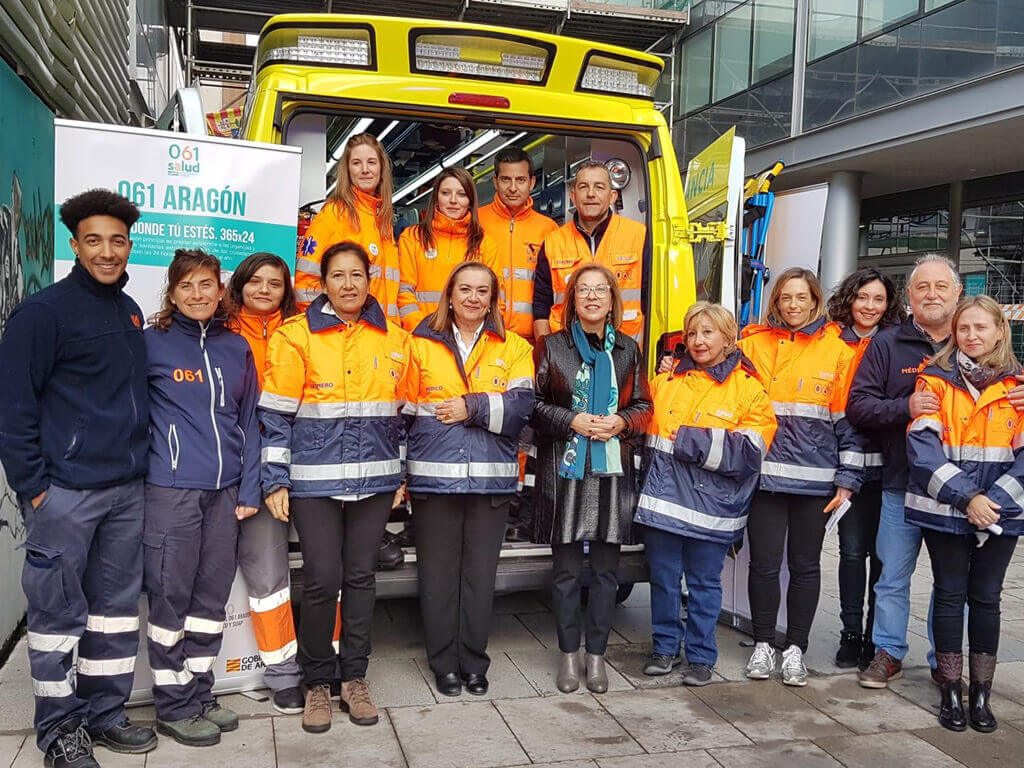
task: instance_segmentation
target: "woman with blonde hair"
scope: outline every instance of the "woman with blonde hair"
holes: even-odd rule
[[[349,139],[337,167],[337,178],[334,192],[310,224],[297,258],[295,284],[299,308],[303,310],[324,291],[320,278],[320,262],[323,254],[330,246],[347,241],[359,244],[370,257],[370,295],[376,299],[388,318],[397,321],[398,316],[399,258],[394,234],[392,198],[393,192],[392,163],[385,149],[371,133],[360,133]]]
[[[737,324],[731,313],[719,304],[696,302],[688,311],[684,319],[685,352],[672,371],[658,375],[651,383],[655,411],[647,432],[651,455],[635,519],[644,526],[644,540],[651,573],[651,609],[654,647],[644,671],[649,675],[664,675],[680,662],[680,644],[685,641],[685,658],[688,665],[682,684],[700,686],[710,683],[717,654],[715,627],[722,603],[721,572],[728,548],[742,540],[750,501],[756,491],[762,462],[772,442],[777,424],[770,402],[749,361],[736,347]],[[688,592],[686,629],[680,620],[681,600],[680,583],[684,573]]]
[[[490,268],[476,260],[459,263],[444,283],[438,307],[412,334],[406,409],[408,427],[407,482],[415,511],[419,593],[428,660],[440,694],[457,697],[464,684],[469,694],[480,695],[487,693],[489,660],[486,650],[499,553],[504,536],[510,503],[516,491],[519,471],[517,453],[519,436],[534,408],[533,367],[530,344],[504,328],[498,303],[499,280]]]
[[[821,583],[820,560],[827,516],[860,489],[864,472],[861,439],[845,418],[845,406],[856,355],[840,337],[839,327],[826,321],[824,297],[816,275],[805,268],[790,268],[778,277],[769,296],[767,324],[746,326],[738,347],[752,362],[773,406],[778,425],[775,439],[761,467],[759,489],[752,500],[748,523],[750,562],[748,584],[755,648],[746,669],[750,679],[769,679],[774,672],[776,654],[773,646],[781,597],[780,574],[783,555],[786,551],[790,577],[787,593],[788,624],[781,670],[784,685],[806,686],[807,672],[803,659],[817,606]]]
[[[496,246],[485,234],[478,218],[478,196],[474,180],[467,171],[457,166],[442,171],[435,179],[424,218],[418,225],[406,229],[401,235],[398,246],[401,278],[397,302],[402,324],[407,330],[414,331],[421,321],[442,306],[441,293],[453,269],[464,261],[473,260],[481,262],[496,273],[500,272]]]
[[[1000,633],[1000,600],[1005,574],[1024,526],[1024,417],[1014,409],[1007,397],[1022,369],[1013,352],[1010,326],[999,305],[991,297],[980,295],[962,299],[954,315],[950,339],[918,376],[917,390],[933,393],[939,400],[938,412],[919,415],[909,426],[907,447],[910,476],[905,499],[906,520],[921,527],[931,562],[934,584],[933,629],[938,676],[941,681],[940,725],[959,732],[969,724],[979,732],[991,732],[998,726],[989,706]],[[970,683],[968,713],[962,706],[963,618],[965,603],[968,607],[968,630]]]
[[[537,341],[537,404],[532,420],[538,450],[534,542],[551,545],[553,557],[552,595],[561,659],[556,684],[564,693],[576,690],[580,683],[579,649],[584,641],[586,686],[591,692],[604,693],[608,686],[604,656],[614,615],[620,545],[631,542],[631,526],[637,498],[634,470],[634,442],[643,434],[651,415],[651,402],[642,355],[637,343],[621,330],[623,307],[621,291],[612,271],[598,263],[590,263],[573,272],[567,284],[564,328]],[[581,621],[581,593],[584,560],[589,556],[591,575],[586,625]]]

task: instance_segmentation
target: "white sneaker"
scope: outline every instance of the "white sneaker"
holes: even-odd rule
[[[804,664],[800,648],[795,645],[790,645],[783,653],[781,670],[782,674],[782,682],[786,685],[800,687],[807,686],[807,670]]]
[[[757,642],[752,655],[746,667],[746,676],[751,679],[769,679],[774,672],[776,661],[776,653],[774,648],[767,642]]]

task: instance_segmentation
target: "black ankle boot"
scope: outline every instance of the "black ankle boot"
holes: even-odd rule
[[[940,724],[947,729],[955,731],[964,731],[967,726],[967,720],[962,703],[962,683],[961,678],[963,657],[962,653],[936,653],[937,669],[942,681],[939,720]]]
[[[991,687],[996,663],[996,656],[992,654],[970,653],[969,658],[970,679],[969,688],[969,704],[968,708],[970,724],[974,730],[984,733],[988,733],[997,729],[997,722],[990,708]]]
[[[836,666],[840,668],[851,668],[857,666],[862,648],[862,637],[860,633],[843,631],[841,634],[840,644],[835,657]]]

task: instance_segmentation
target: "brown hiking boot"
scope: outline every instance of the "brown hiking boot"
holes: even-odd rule
[[[340,707],[343,712],[348,712],[350,721],[358,725],[373,725],[378,723],[379,718],[378,711],[371,701],[369,691],[369,685],[363,678],[350,681],[344,681],[341,688]]]
[[[332,717],[329,686],[325,684],[313,685],[307,692],[302,721],[302,729],[311,733],[321,733],[330,729]]]
[[[858,679],[861,687],[876,689],[886,688],[890,681],[903,677],[902,663],[883,650],[878,650],[868,667],[863,671],[858,673]]]

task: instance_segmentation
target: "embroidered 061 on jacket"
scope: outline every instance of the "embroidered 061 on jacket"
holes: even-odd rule
[[[760,490],[815,496],[831,496],[835,485],[858,491],[864,475],[862,438],[846,419],[845,406],[855,355],[839,337],[839,327],[820,319],[796,331],[772,325],[754,325],[745,328],[738,346],[753,364],[771,402],[778,424],[775,438],[761,467]]]
[[[405,412],[410,424],[408,438],[408,486],[410,491],[429,493],[513,494],[516,490],[519,471],[517,457],[518,439],[534,408],[534,369],[530,344],[516,334],[507,331],[504,340],[488,319],[464,366],[451,331],[441,334],[432,330],[426,320],[413,333],[411,362]],[[444,424],[435,415],[436,404],[460,395],[466,401],[468,419],[462,423]]]
[[[1024,416],[1013,409],[1007,398],[1008,391],[1017,385],[1015,378],[1008,376],[986,387],[975,402],[956,366],[951,372],[931,364],[918,377],[918,389],[934,393],[941,400],[939,413],[919,415],[910,425],[907,436],[907,452],[910,474],[905,500],[907,522],[948,533],[975,533],[979,530],[967,520],[966,509],[974,495],[983,494],[1001,507],[999,524],[1004,534],[1016,536],[1024,533]]]
[[[742,538],[751,499],[757,487],[762,462],[775,436],[777,425],[771,404],[750,363],[737,350],[716,366],[701,370],[686,355],[672,372],[659,375],[651,382],[655,414],[648,428],[649,463],[635,519],[639,523],[679,535],[730,544]],[[677,429],[675,441],[670,436]]]

